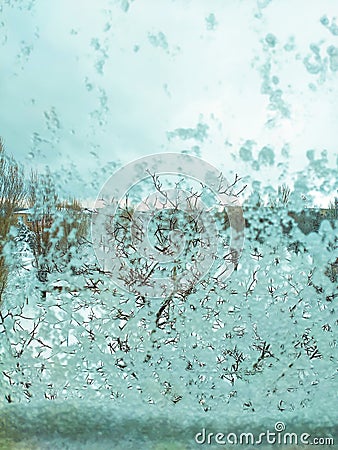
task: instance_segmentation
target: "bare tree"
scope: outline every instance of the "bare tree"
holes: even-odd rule
[[[177,185],[175,190],[166,190],[159,175],[147,171],[155,191],[152,195],[146,198],[140,210],[136,209],[132,199],[126,198],[125,204],[121,203],[114,214],[107,214],[105,221],[105,243],[111,251],[119,281],[132,293],[146,301],[147,296],[152,297],[154,292],[162,300],[156,314],[155,328],[174,327],[175,312],[195,290],[199,280],[207,276],[214,276],[221,281],[223,274],[233,265],[237,271],[239,253],[234,246],[229,249],[230,237],[221,226],[216,225],[217,218],[226,216],[227,220],[226,228],[232,227],[233,234],[240,237],[242,231],[241,208],[235,205],[224,207],[222,212],[218,211],[218,206],[207,209],[201,200],[204,186],[188,191],[183,195]],[[238,175],[230,186],[221,178],[219,182],[218,193],[225,194],[230,198],[237,198],[244,188],[237,192],[240,179]],[[221,255],[214,253],[218,243]],[[200,262],[209,261],[204,265]]]
[[[14,213],[16,208],[22,205],[25,195],[23,172],[12,156],[6,155],[2,140],[0,140],[0,304],[7,283],[8,275],[8,264],[4,255],[4,247],[9,238],[9,233],[11,225],[14,223]]]
[[[336,219],[338,218],[338,197],[335,197],[334,201],[331,201],[328,208],[329,209],[328,214],[329,218]]]
[[[73,199],[69,201],[62,201],[57,192],[52,176],[49,172],[42,175],[32,171],[29,182],[28,195],[29,214],[28,227],[34,236],[31,242],[31,247],[34,257],[34,264],[37,270],[37,276],[39,281],[44,284],[48,281],[48,274],[56,271],[63,272],[68,266],[72,259],[72,249],[87,237],[88,225],[88,220],[84,215],[80,204],[77,200]],[[47,292],[43,287],[42,291],[43,295]]]
[[[275,208],[282,207],[288,204],[291,192],[291,190],[289,186],[285,184],[278,186],[277,195],[274,199],[271,195],[269,199],[269,205],[271,209]]]
[[[52,220],[53,210],[58,200],[53,181],[49,173],[45,176],[40,176],[35,172],[31,172],[28,189],[28,204],[30,211],[28,225],[29,229],[33,232],[33,239],[31,247],[34,257],[35,266],[37,270],[37,276],[39,281],[43,283],[47,281],[47,274],[52,271],[48,259],[48,255],[51,247],[51,243],[49,235],[49,231],[52,224]]]

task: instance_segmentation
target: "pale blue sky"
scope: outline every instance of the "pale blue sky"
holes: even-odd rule
[[[332,19],[337,12],[334,1],[284,0],[180,0],[85,0],[48,2],[43,0],[7,1],[1,8],[0,42],[1,60],[0,85],[0,135],[4,138],[7,150],[28,167],[42,168],[47,164],[53,170],[70,167],[71,162],[86,183],[71,180],[66,188],[84,199],[93,197],[113,168],[107,164],[118,160],[122,163],[156,152],[190,150],[195,146],[199,146],[200,156],[218,167],[265,179],[274,174],[268,167],[256,172],[238,158],[239,150],[245,141],[252,140],[254,157],[264,145],[273,147],[278,162],[283,145],[289,143],[290,171],[303,167],[307,149],[327,150],[331,166],[336,166],[337,142],[335,129],[338,117],[338,62],[327,53],[330,46],[338,46],[338,36],[334,34]],[[195,129],[199,123],[209,126],[205,136],[182,132],[180,137],[170,133],[177,129]],[[280,102],[260,92],[264,80],[270,89],[283,91]],[[319,60],[312,59],[315,53],[308,47],[312,44],[319,46]],[[325,14],[330,21],[326,27],[319,21]],[[315,73],[310,73],[304,61],[312,54],[308,61]],[[284,106],[289,112],[289,117],[283,117]],[[271,105],[280,107],[277,111],[270,110]],[[274,127],[266,126],[274,120]]]

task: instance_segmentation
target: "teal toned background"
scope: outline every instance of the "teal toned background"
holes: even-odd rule
[[[138,157],[164,151],[196,151],[211,163],[223,168],[241,170],[241,161],[234,161],[230,154],[238,156],[240,147],[247,141],[255,141],[257,147],[272,146],[278,159],[284,144],[289,143],[290,171],[304,167],[306,150],[314,148],[318,152],[326,148],[331,165],[336,165],[337,139],[334,131],[337,118],[337,56],[327,54],[330,47],[337,45],[337,36],[333,18],[336,13],[335,3],[328,0],[317,1],[265,0],[252,1],[154,0],[98,0],[45,2],[38,0],[7,0],[1,3],[0,34],[1,69],[0,78],[0,134],[4,139],[7,150],[28,167],[43,168],[46,164],[55,169],[73,163],[86,185],[74,182],[66,188],[90,203],[116,162],[126,163]],[[315,202],[325,206],[329,198],[316,193]],[[254,173],[256,179],[271,176],[271,183],[277,185],[271,173]],[[96,167],[107,167],[107,173],[95,172]],[[175,133],[179,129],[191,132]]]

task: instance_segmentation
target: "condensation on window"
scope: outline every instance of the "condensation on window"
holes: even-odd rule
[[[196,434],[203,429],[216,433],[283,431],[335,438],[336,409],[338,258],[337,235],[338,201],[336,124],[337,120],[338,21],[333,2],[259,0],[250,2],[158,1],[110,0],[48,3],[41,0],[4,0],[0,6],[1,91],[0,206],[0,442],[8,448],[136,448],[196,448]]]

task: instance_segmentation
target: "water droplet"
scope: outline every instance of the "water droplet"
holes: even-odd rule
[[[276,38],[273,34],[269,33],[265,38],[265,40],[268,44],[271,47],[275,47],[276,43],[277,43],[277,39]]]

